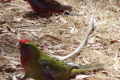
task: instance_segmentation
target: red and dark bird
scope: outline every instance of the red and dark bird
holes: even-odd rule
[[[67,10],[67,11],[71,11],[72,10],[72,6],[67,5],[63,5],[58,2],[59,1],[53,0],[24,0],[27,1],[35,12],[39,14],[41,13],[44,14],[54,14],[52,13],[62,14],[63,12]]]

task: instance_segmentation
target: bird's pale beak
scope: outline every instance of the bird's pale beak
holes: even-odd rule
[[[16,42],[15,49],[16,47],[16,51],[20,51],[20,46],[19,42],[17,44]]]

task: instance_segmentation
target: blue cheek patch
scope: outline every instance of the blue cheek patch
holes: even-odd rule
[[[22,49],[21,52],[21,57],[23,58],[27,58],[29,55],[29,51],[27,50]]]

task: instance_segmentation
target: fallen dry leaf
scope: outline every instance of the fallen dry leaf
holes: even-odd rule
[[[40,38],[44,36],[52,38],[58,41],[60,41],[62,40],[54,36],[47,34],[45,34],[40,37]]]
[[[17,69],[16,68],[12,68],[10,67],[3,70],[8,73],[9,73],[17,71]]]
[[[4,71],[3,70],[1,66],[0,67],[0,72]]]
[[[120,42],[120,40],[111,40],[110,43],[112,44],[113,43]]]
[[[0,60],[7,60],[5,57],[1,57]]]

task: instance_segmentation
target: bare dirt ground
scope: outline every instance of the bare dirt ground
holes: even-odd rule
[[[86,72],[85,74],[81,74],[77,76],[76,80],[120,80],[120,26],[120,4],[118,3],[114,0],[65,0],[58,0],[63,4],[68,4],[72,6],[73,6],[72,14],[73,13],[77,13],[81,14],[80,16],[60,15],[57,16],[55,15],[48,17],[41,17],[35,14],[32,10],[28,3],[22,0],[14,0],[3,3],[1,2],[5,0],[0,0],[1,1],[0,6],[0,76],[0,80],[7,80],[9,79],[9,75],[13,75],[17,77],[20,77],[24,75],[24,71],[22,67],[21,66],[19,59],[19,52],[17,52],[15,46],[18,41],[18,40],[23,38],[28,39],[32,41],[39,46],[39,48],[45,52],[49,55],[51,54],[55,55],[64,56],[74,51],[81,43],[81,42],[85,36],[89,26],[89,22],[90,20],[91,14],[94,14],[95,24],[95,29],[93,34],[90,35],[92,35],[88,40],[85,46],[84,46],[79,54],[75,55],[75,57],[69,58],[65,61],[69,62],[73,62],[76,65],[82,65],[94,62],[98,62],[106,64],[105,65],[103,70],[98,70],[95,72]],[[84,76],[86,77],[81,77]]]

